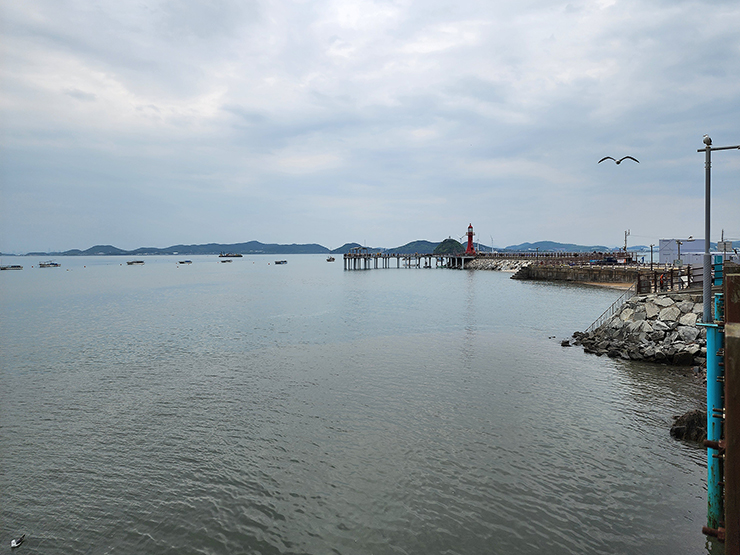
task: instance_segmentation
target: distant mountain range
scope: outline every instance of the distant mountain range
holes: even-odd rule
[[[228,244],[213,243],[193,245],[176,245],[164,248],[144,247],[128,251],[109,245],[97,245],[85,250],[74,249],[62,252],[28,252],[27,256],[51,257],[56,256],[80,256],[111,255],[130,256],[157,255],[216,255],[222,253],[255,254],[345,254],[352,248],[361,247],[360,243],[347,243],[336,249],[332,250],[318,244],[266,244],[256,241]],[[532,243],[527,242],[502,248],[496,247],[492,250],[503,251],[574,252],[608,252],[618,248],[600,245],[587,246],[546,241]],[[367,247],[370,252],[385,252],[391,254],[433,253],[441,243],[419,240],[397,247],[388,249],[375,247]],[[648,245],[630,246],[627,250],[643,252],[651,250]],[[483,252],[490,252],[493,247],[476,244],[476,248]],[[712,243],[712,248],[716,248],[716,244]],[[4,256],[12,255],[0,253]]]

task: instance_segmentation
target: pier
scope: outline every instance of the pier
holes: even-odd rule
[[[467,262],[475,259],[476,255],[454,254],[424,254],[416,253],[410,254],[371,252],[365,247],[355,247],[343,256],[345,270],[363,270],[387,268],[447,268],[464,269]]]
[[[345,270],[362,270],[392,268],[435,268],[466,269],[471,261],[478,260],[503,260],[526,261],[534,265],[555,266],[559,265],[594,264],[619,263],[624,264],[633,262],[633,253],[606,253],[526,252],[503,252],[483,253],[483,252],[451,254],[417,253],[390,253],[371,251],[364,247],[354,247],[343,256]]]

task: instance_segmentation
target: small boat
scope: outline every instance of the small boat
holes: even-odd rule
[[[275,263],[277,265],[287,264],[287,260],[276,260]]]
[[[14,539],[11,540],[10,545],[11,548],[16,548],[20,546],[23,542],[25,538],[25,534],[24,534],[18,538]]]
[[[5,266],[0,266],[0,270],[22,270],[23,268],[23,266],[19,265],[7,265]]]
[[[140,260],[132,260],[134,261],[129,261],[128,260],[127,265],[131,266],[136,265],[144,265],[144,261]]]
[[[223,252],[219,254],[220,259],[221,258],[238,258],[243,256],[242,254],[236,253],[223,253]]]
[[[230,259],[225,259],[220,261],[222,263],[230,263],[233,261]]]
[[[190,260],[182,260],[177,263],[183,265],[188,264],[192,264],[192,261]]]
[[[55,268],[61,267],[61,264],[53,261],[47,261],[43,262],[40,262],[39,265],[40,268],[48,268],[57,267]]]
[[[334,262],[335,260],[336,259],[332,256],[328,256],[326,260],[328,262]]]

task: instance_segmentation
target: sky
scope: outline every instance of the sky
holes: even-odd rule
[[[107,243],[124,249],[218,242],[317,243],[332,249],[351,241],[374,247],[396,247],[415,240],[461,239],[471,223],[480,242],[498,247],[542,240],[606,246],[631,245],[658,243],[659,238],[704,237],[704,133],[718,146],[740,145],[740,3],[735,0],[521,0],[517,1],[373,0],[24,0],[0,5],[0,252],[61,251]],[[712,238],[740,239],[740,150],[712,153]],[[635,156],[618,165],[601,157]]]

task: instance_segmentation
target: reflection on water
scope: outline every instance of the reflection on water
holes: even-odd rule
[[[180,269],[164,256],[138,268],[99,263],[56,275],[36,271],[3,283],[2,370],[6,394],[2,406],[2,536],[27,532],[29,552],[284,553],[701,553],[715,550],[700,533],[706,514],[703,451],[669,438],[670,418],[701,403],[701,388],[670,369],[589,356],[551,340],[587,326],[613,299],[615,292],[510,281],[505,273],[391,269],[347,273],[317,257],[291,257],[288,265],[274,267],[258,256],[223,265],[203,256]]]

